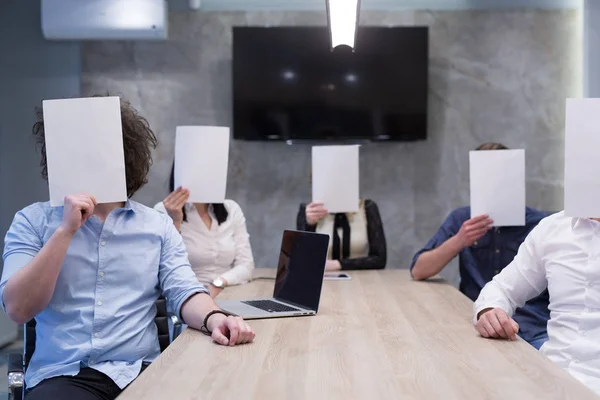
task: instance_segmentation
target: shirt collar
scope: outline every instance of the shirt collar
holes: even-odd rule
[[[197,210],[193,203],[186,203],[184,207],[186,211],[190,211],[198,213],[197,212]],[[214,212],[213,204],[209,204],[208,209],[209,214],[213,216]]]
[[[126,211],[131,211],[135,212],[136,211],[134,205],[135,207],[135,203],[130,199],[128,199],[125,203],[124,207],[122,208]]]
[[[571,225],[572,229],[572,230],[576,230],[580,228],[588,228],[593,229],[597,227],[600,223],[599,223],[588,218],[578,217],[572,217]]]

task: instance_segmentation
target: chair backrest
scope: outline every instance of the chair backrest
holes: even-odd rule
[[[160,296],[155,303],[157,312],[154,320],[157,327],[159,344],[161,352],[165,350],[170,343],[168,315],[167,310],[166,299],[162,296]],[[24,333],[24,358],[23,356],[24,368],[26,369],[34,352],[36,343],[36,323],[35,318],[26,323]]]

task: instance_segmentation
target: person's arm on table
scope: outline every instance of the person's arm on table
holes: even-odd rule
[[[489,282],[482,290],[474,305],[474,323],[478,332],[484,337],[491,338],[515,339],[519,329],[518,324],[511,318],[516,308],[522,307],[528,300],[540,294],[547,286],[547,282],[544,267],[541,260],[540,247],[543,227],[538,226],[529,234],[521,246],[514,260]]]
[[[483,215],[475,217],[463,222],[458,231],[456,228],[457,223],[452,213],[442,225],[437,233],[428,243],[425,248],[415,255],[411,269],[411,275],[416,280],[424,280],[436,275],[445,268],[447,264],[465,248],[470,246],[477,240],[484,236],[491,227],[493,222],[487,215]]]
[[[59,274],[71,241],[78,230],[93,213],[96,202],[93,197],[86,195],[66,196],[63,214],[63,222],[43,246],[39,235],[29,219],[19,211],[15,217],[5,239],[4,268],[0,288],[3,306],[10,319],[19,324],[23,324],[30,320],[47,307],[53,295]]]
[[[205,319],[210,312],[220,310],[209,294],[208,290],[198,281],[190,266],[182,239],[169,219],[169,221],[165,221],[166,229],[159,269],[159,281],[164,294],[169,304],[169,309],[176,311],[177,316],[192,328],[199,330],[204,326]],[[238,344],[249,343],[254,339],[255,335],[253,331],[242,318],[214,312],[208,319],[205,326],[211,334],[212,339],[219,344],[232,346]]]

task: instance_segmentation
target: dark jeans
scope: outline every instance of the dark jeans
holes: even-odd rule
[[[51,378],[44,380],[30,390],[26,391],[25,400],[61,400],[65,399],[74,400],[114,400],[122,391],[114,382],[111,378],[100,372],[91,368],[82,368],[78,374],[74,376],[60,376]],[[142,365],[142,373],[143,371],[147,365]]]

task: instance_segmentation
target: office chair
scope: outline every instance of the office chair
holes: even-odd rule
[[[20,400],[24,398],[25,388],[24,375],[35,349],[36,339],[36,320],[32,319],[24,325],[24,349],[23,354],[17,354],[13,353],[8,355],[8,378],[9,400]],[[166,298],[160,296],[155,303],[157,311],[156,316],[154,320],[158,331],[158,339],[161,352],[165,350],[171,342],[169,323],[169,319],[173,324],[173,340],[181,333],[182,325],[178,318],[174,315],[167,312]]]

